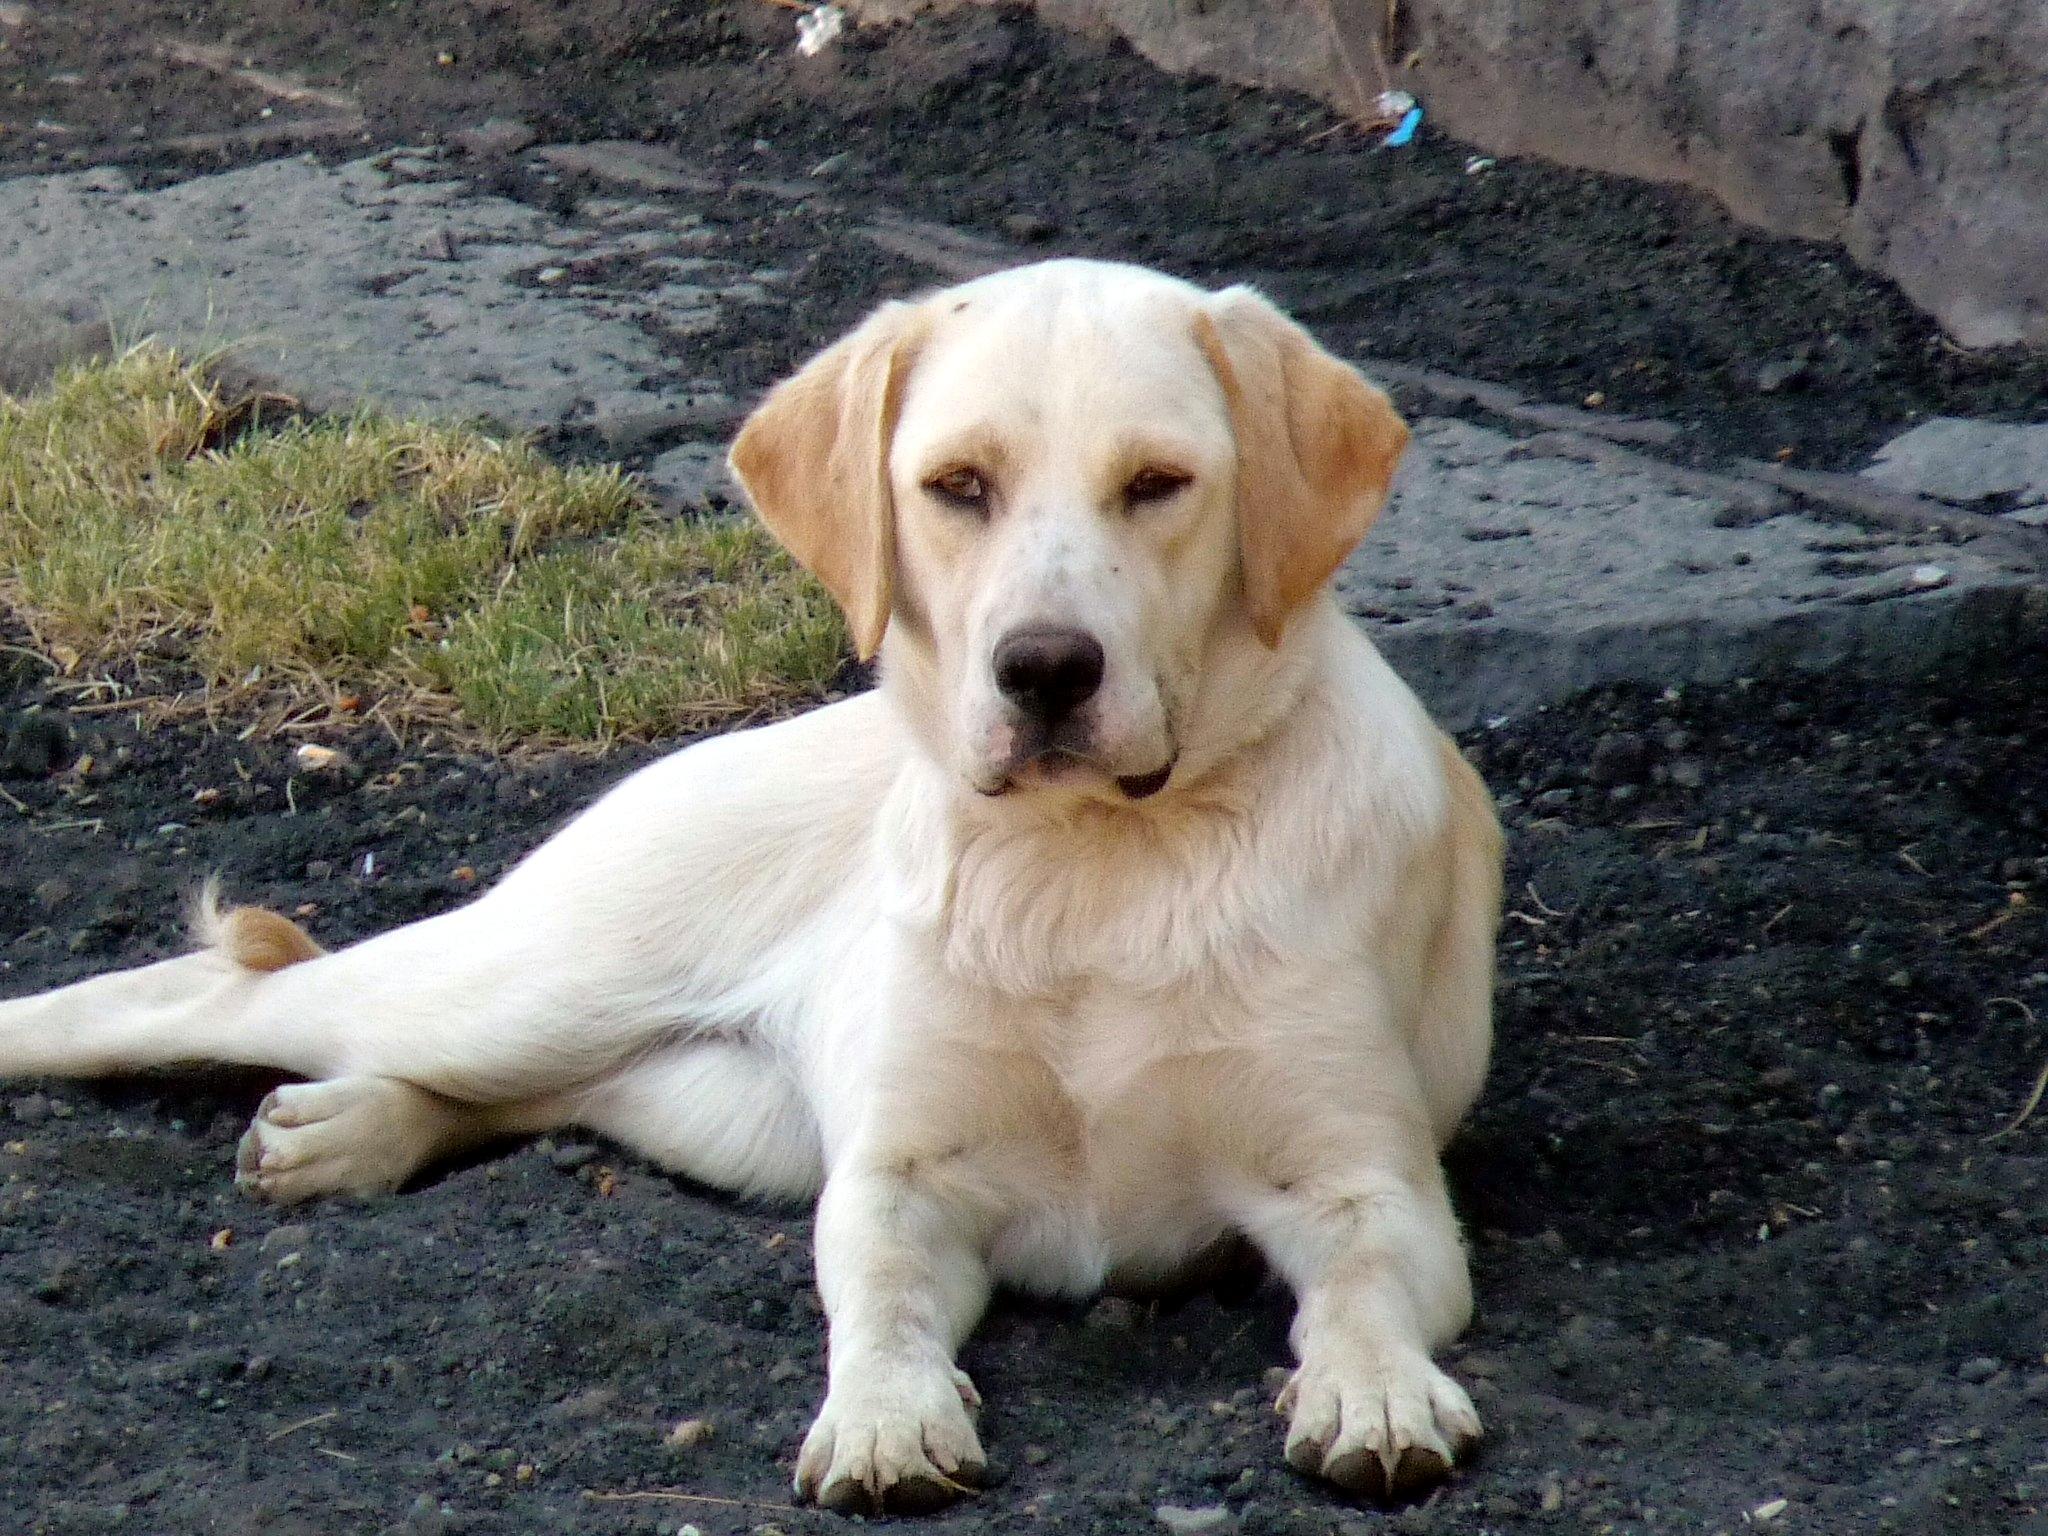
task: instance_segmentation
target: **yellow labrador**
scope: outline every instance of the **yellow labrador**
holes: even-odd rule
[[[982,1471],[973,1386],[953,1362],[996,1282],[1055,1293],[1166,1279],[1233,1233],[1248,1237],[1298,1293],[1297,1371],[1280,1397],[1289,1462],[1357,1492],[1404,1494],[1444,1476],[1480,1431],[1468,1396],[1430,1360],[1469,1316],[1469,1279],[1437,1152],[1479,1090],[1487,1060],[1501,849],[1486,790],[1325,589],[1380,507],[1408,434],[1384,396],[1249,289],[1212,293],[1133,267],[1065,260],[1011,271],[880,311],[770,394],[736,439],[731,462],[763,518],[841,602],[862,656],[880,653],[880,689],[795,719],[697,744],[634,774],[471,905],[327,955],[280,916],[208,909],[201,952],[0,1005],[0,1075],[113,1073],[201,1059],[272,1066],[308,1079],[266,1099],[239,1153],[239,1181],[270,1200],[393,1188],[456,1147],[493,1134],[577,1124],[714,1186],[818,1202],[816,1268],[829,1319],[829,1389],[797,1464],[798,1489],[835,1508],[938,1504]]]

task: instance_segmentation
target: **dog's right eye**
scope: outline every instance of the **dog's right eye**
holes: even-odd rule
[[[962,467],[950,470],[927,481],[926,488],[942,501],[957,508],[981,513],[987,510],[989,489],[986,479],[980,472],[971,468]]]

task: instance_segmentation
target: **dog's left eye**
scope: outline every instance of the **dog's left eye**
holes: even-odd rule
[[[951,470],[926,482],[926,488],[946,502],[966,510],[985,511],[989,493],[987,481],[980,472],[971,468],[962,467]]]
[[[1182,472],[1156,468],[1148,468],[1139,472],[1127,482],[1123,494],[1127,506],[1134,507],[1153,504],[1169,499],[1190,483],[1192,477]]]

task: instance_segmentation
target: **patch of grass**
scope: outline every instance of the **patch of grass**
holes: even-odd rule
[[[35,396],[0,399],[0,597],[65,669],[129,662],[153,672],[169,659],[199,677],[209,703],[255,701],[282,710],[376,708],[395,723],[444,722],[493,741],[644,738],[775,710],[817,697],[843,665],[846,638],[828,599],[753,522],[668,522],[655,516],[617,469],[558,468],[529,447],[470,430],[363,413],[347,419],[250,421],[248,403],[224,400],[200,368],[148,343],[112,361],[72,368]]]

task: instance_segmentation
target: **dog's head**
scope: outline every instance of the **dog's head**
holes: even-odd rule
[[[889,304],[771,393],[738,435],[730,462],[766,523],[840,602],[863,659],[883,648],[885,673],[933,752],[984,794],[1049,787],[1124,800],[1147,798],[1168,784],[1219,647],[1283,648],[1291,618],[1316,596],[1377,515],[1408,433],[1384,396],[1253,290],[1212,293],[1138,267],[1059,260],[1000,273],[912,303]]]

